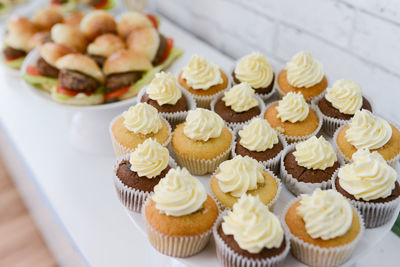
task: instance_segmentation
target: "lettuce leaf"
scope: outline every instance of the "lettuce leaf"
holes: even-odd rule
[[[9,67],[10,68],[14,69],[19,70],[21,67],[25,58],[26,57],[22,57],[14,60],[9,60],[11,61],[4,60],[5,65]]]
[[[109,10],[114,8],[116,4],[114,0],[109,0],[111,1],[108,1],[107,5],[102,8],[104,10]]]
[[[52,87],[57,85],[58,79],[54,78],[47,77],[43,76],[34,76],[26,73],[22,75],[22,78],[28,83],[34,86],[41,86],[43,85],[47,87]]]

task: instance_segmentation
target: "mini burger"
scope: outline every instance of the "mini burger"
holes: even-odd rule
[[[98,36],[107,33],[117,33],[117,25],[112,15],[105,11],[101,10],[97,10],[89,13],[82,19],[80,26],[80,30],[89,40],[93,40]]]
[[[99,66],[102,67],[106,59],[117,51],[124,50],[126,46],[123,40],[118,36],[114,34],[107,33],[99,36],[88,46],[87,51],[88,55],[93,59],[94,59]]]
[[[58,24],[56,23],[61,23],[65,20],[62,14],[59,10],[59,9],[52,7],[48,7],[39,10],[34,14],[33,18],[33,22],[37,28],[41,31],[50,31],[53,25]]]
[[[20,68],[25,57],[30,50],[29,43],[30,38],[38,31],[35,25],[26,18],[22,17],[12,17],[8,22],[6,35],[4,42],[3,54],[5,59],[5,64],[10,67],[16,69]]]
[[[63,10],[64,11],[71,11],[75,9],[76,9],[77,5],[77,0],[51,0],[50,2],[51,6],[59,8]]]
[[[51,32],[51,40],[57,43],[59,43],[65,45],[74,49],[78,52],[83,52],[86,50],[87,44],[87,40],[83,33],[82,33],[76,28],[70,25],[64,24],[57,24],[52,27]]]
[[[55,101],[59,103],[73,105],[93,105],[100,104],[104,102],[103,90],[102,85],[104,81],[103,73],[94,60],[87,56],[82,54],[69,54],[59,58],[56,62],[56,66],[59,70],[58,81],[57,85],[52,90],[52,96]]]
[[[105,98],[107,102],[111,102],[129,98],[136,96],[140,88],[137,88],[136,84],[141,84],[140,81],[145,78],[144,74],[148,71],[152,69],[152,65],[148,58],[131,50],[121,50],[108,57],[104,64],[103,69],[106,76],[105,91]]]
[[[138,12],[130,11],[131,12],[124,13],[121,17],[117,25],[117,30],[119,35],[125,40],[131,32],[143,28],[152,28],[156,27],[155,25],[149,17],[144,14]]]
[[[107,10],[111,9],[115,6],[115,2],[112,0],[82,0],[82,2],[84,2],[92,7],[96,9],[100,9]]]
[[[59,74],[59,70],[56,66],[56,61],[60,58],[64,56],[75,52],[73,49],[68,47],[61,44],[51,42],[45,44],[41,46],[39,52],[40,56],[36,63],[36,65],[27,67],[26,72],[23,76],[24,80],[33,85],[37,87],[46,91],[51,92],[52,87],[57,86],[57,79]]]

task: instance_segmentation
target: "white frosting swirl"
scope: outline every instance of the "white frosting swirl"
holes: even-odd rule
[[[348,142],[350,143],[358,149],[364,148],[369,149],[377,149],[385,145],[390,139],[392,135],[392,129],[389,123],[383,119],[373,115],[370,111],[363,109],[362,111],[358,110],[353,117],[346,132],[345,136]]]
[[[202,208],[203,204],[207,198],[207,194],[203,185],[195,177],[191,176],[186,168],[179,168],[175,169],[170,169],[164,178],[162,178],[158,184],[154,188],[154,194],[151,199],[156,203],[156,208],[162,213],[171,216],[182,216],[194,213],[195,212]]]
[[[393,188],[394,190],[397,175],[395,170],[390,166],[387,163],[379,153],[375,151],[371,153],[366,149],[360,149],[352,155],[352,163],[346,165],[339,169],[338,175],[340,186],[346,191],[352,195],[357,199],[361,199],[368,201],[387,197],[391,195]]]
[[[297,208],[297,214],[304,220],[307,233],[314,239],[320,238],[323,240],[329,240],[343,235],[350,229],[353,218],[353,211],[350,204],[347,201],[341,194],[331,189],[329,190],[322,190],[318,188],[310,195],[302,194],[301,197],[300,204]]]
[[[157,176],[168,166],[169,158],[169,154],[168,149],[164,147],[157,142],[150,138],[141,143],[130,155],[131,170],[137,173],[140,177],[153,178]]]
[[[323,66],[317,61],[313,59],[310,53],[306,52],[299,52],[293,57],[291,61],[286,64],[287,74],[287,79],[290,85],[299,88],[303,87],[308,88],[320,83],[324,76]]]
[[[361,91],[361,88],[359,84],[353,81],[347,80],[339,80],[334,83],[332,88],[327,89],[325,97],[332,105],[334,107],[344,114],[349,114],[353,115],[355,112],[361,108],[363,103],[363,99]]]
[[[242,112],[247,111],[252,108],[258,106],[258,102],[256,98],[255,97],[255,91],[251,88],[249,84],[245,83],[241,83],[239,84],[234,86],[229,90],[224,93],[224,97],[222,99],[225,103],[226,106],[230,106],[233,111],[237,112]]]
[[[221,77],[220,68],[219,66],[209,61],[204,57],[196,55],[193,55],[188,65],[184,67],[182,72],[182,76],[186,81],[187,85],[196,90],[197,89],[206,90],[215,85],[223,83],[223,78]]]
[[[227,215],[223,217],[222,230],[227,235],[233,235],[234,239],[238,244],[241,249],[246,250],[251,253],[258,253],[265,248],[271,249],[280,247],[284,238],[284,231],[278,218],[260,201],[258,196],[243,194],[239,200],[233,205],[233,209]]]
[[[332,167],[337,160],[336,154],[331,143],[329,142],[322,136],[318,138],[315,136],[313,136],[305,141],[301,142],[296,145],[296,149],[293,153],[298,164],[299,165],[307,168],[316,170],[317,169],[324,170],[329,167]]]
[[[156,74],[154,79],[153,79],[148,87],[147,86],[146,92],[150,99],[157,101],[158,105],[162,106],[162,105],[166,104],[175,105],[180,98],[182,97],[182,93],[177,84],[174,76],[170,73],[161,72]]]
[[[299,91],[298,93],[290,92],[284,96],[278,103],[277,109],[278,113],[277,117],[281,119],[282,122],[288,121],[293,123],[304,120],[307,118],[309,111],[309,107],[305,100],[303,95]]]
[[[127,111],[123,112],[124,124],[125,128],[135,133],[140,133],[145,135],[153,133],[157,133],[162,127],[162,122],[158,114],[158,111],[152,106],[146,103],[139,103],[134,106],[131,106]]]
[[[258,188],[258,184],[264,184],[263,166],[256,160],[247,156],[244,157],[239,155],[232,159],[221,163],[219,167],[219,172],[215,176],[218,181],[218,184],[221,190],[225,193],[229,193],[235,197],[239,197],[251,190],[254,190]]]
[[[264,55],[258,52],[254,52],[241,58],[237,64],[234,71],[236,78],[241,82],[247,82],[251,87],[255,89],[268,87],[271,83],[273,78],[273,72],[271,67],[269,63]]]
[[[243,126],[243,129],[238,132],[238,135],[241,137],[239,144],[251,151],[258,151],[256,152],[266,151],[267,149],[271,149],[274,145],[278,143],[279,141],[276,131],[271,127],[267,120],[260,118],[255,118],[247,125]]]
[[[220,116],[214,112],[206,109],[201,108],[197,108],[194,110],[190,110],[187,116],[184,127],[184,134],[188,137],[194,140],[207,141],[211,138],[215,138],[220,136],[224,126],[224,122]]]

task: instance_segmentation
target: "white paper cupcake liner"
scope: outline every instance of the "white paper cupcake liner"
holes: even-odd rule
[[[312,133],[308,135],[304,136],[292,136],[286,135],[277,131],[278,132],[283,136],[288,144],[296,143],[299,142],[304,141],[308,139],[313,136],[317,135],[320,131],[322,126],[322,119],[320,111],[315,109],[312,105],[309,105],[309,108],[315,112],[318,118],[318,125],[315,131]],[[263,117],[268,109],[272,106],[278,103],[280,101],[274,101],[267,105],[263,113]]]
[[[152,227],[147,221],[145,214],[145,207],[147,204],[149,199],[148,197],[143,206],[142,211],[142,215],[145,225],[146,230],[150,244],[158,251],[163,254],[174,257],[188,257],[196,254],[202,251],[208,243],[210,239],[212,232],[212,228],[202,234],[189,236],[172,236],[161,233]]]
[[[119,115],[116,117],[110,122],[109,127],[109,134],[111,138],[112,143],[115,154],[118,157],[131,153],[134,149],[126,147],[121,144],[116,140],[112,131],[112,127],[115,123],[121,116],[122,115]],[[172,137],[172,129],[170,124],[163,116],[159,116],[166,124],[168,128],[169,136],[167,140],[162,144],[161,145],[165,147],[168,147]]]
[[[282,97],[286,95],[286,94],[280,87],[278,81],[278,79],[275,79],[275,86],[276,90],[278,93],[278,95],[279,99],[284,98]],[[304,97],[307,102],[310,103],[315,99],[319,98],[320,96],[321,98],[321,95],[325,94],[325,93],[326,88],[324,91],[317,95],[312,97]]]
[[[187,115],[189,110],[193,110],[196,109],[196,102],[192,95],[191,95],[185,90],[180,89],[182,93],[182,96],[185,98],[188,105],[188,110],[186,111],[170,112],[159,112],[159,114],[169,121],[172,127],[173,127],[180,123],[184,121]],[[141,100],[148,87],[149,86],[145,86],[138,94],[137,98],[140,103],[142,101]]]
[[[282,265],[289,252],[290,248],[290,241],[287,234],[285,232],[285,238],[286,246],[282,253],[272,257],[268,258],[260,259],[256,259],[248,258],[244,256],[240,255],[231,249],[218,234],[218,230],[222,222],[223,218],[226,214],[225,212],[219,216],[216,223],[213,228],[213,233],[216,246],[217,257],[220,263],[225,267],[273,267]]]
[[[126,154],[126,155],[119,157],[116,161],[113,167],[113,179],[116,191],[119,198],[121,202],[125,207],[131,211],[140,213],[145,200],[149,197],[151,193],[136,189],[130,187],[126,185],[117,177],[116,173],[120,163],[124,160],[130,160],[130,154]],[[177,165],[172,157],[169,157],[169,166],[176,169]],[[142,179],[147,179],[146,177]]]
[[[242,122],[229,122],[225,121],[230,128],[234,130],[236,127],[243,126],[254,118],[258,118],[262,116],[263,116],[263,112],[265,108],[265,105],[263,100],[256,94],[255,97],[256,98],[258,102],[258,106],[260,110],[260,114],[249,119],[249,120]],[[219,94],[218,95],[218,96],[213,99],[210,104],[211,110],[215,112],[214,107],[215,109],[215,104],[224,96],[224,92]]]
[[[394,215],[398,216],[395,212],[400,203],[400,196],[391,201],[378,203],[359,201],[350,199],[344,196],[361,214],[365,223],[365,228],[374,228],[386,224]],[[337,174],[336,172],[332,179],[332,185],[333,189],[337,191],[336,187],[335,182],[337,178]],[[399,182],[398,179],[395,181]]]
[[[283,226],[291,241],[291,252],[297,259],[305,264],[310,266],[314,266],[318,267],[323,266],[327,267],[340,265],[347,261],[351,256],[354,249],[359,241],[363,235],[365,229],[363,220],[360,214],[357,209],[353,209],[356,211],[360,224],[360,231],[357,237],[351,242],[347,244],[341,246],[326,248],[307,243],[296,236],[292,234],[288,226],[287,226],[285,218],[288,211],[291,206],[301,198],[297,196],[297,198],[290,201],[284,209],[281,218],[281,222]]]

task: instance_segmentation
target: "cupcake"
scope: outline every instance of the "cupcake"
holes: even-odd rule
[[[329,142],[322,136],[318,138],[314,136],[301,143],[293,144],[286,148],[282,156],[281,161],[280,177],[283,180],[287,187],[293,194],[298,195],[302,193],[311,193],[316,188],[326,189],[331,188],[331,180],[335,172],[339,167],[339,163],[337,159],[336,153],[331,143]]]
[[[236,137],[234,146],[232,150],[233,156],[239,155],[244,156],[248,156],[258,161],[266,167],[275,172],[278,172],[280,160],[283,151],[287,144],[284,138],[279,135],[270,125],[267,120],[260,118],[255,118],[249,123],[237,129],[235,133]]]
[[[338,128],[333,138],[337,148],[338,154],[345,162],[349,162],[353,154],[359,149],[368,149],[380,153],[387,162],[394,165],[400,159],[400,132],[394,125],[379,117],[372,114],[370,111],[364,109],[357,111],[349,123]]]
[[[258,196],[244,194],[234,205],[232,211],[225,212],[217,221],[213,229],[214,238],[215,240],[218,259],[223,266],[236,266],[240,267],[255,266],[271,267],[281,265],[290,250],[290,244],[289,240],[285,234],[279,219],[259,200]]]
[[[322,65],[312,57],[310,53],[302,51],[296,54],[291,61],[286,64],[286,69],[284,69],[279,73],[277,83],[278,92],[281,97],[291,92],[300,92],[308,102],[322,93],[327,87],[328,83]]]
[[[230,160],[223,162],[212,176],[210,186],[212,192],[215,196],[222,208],[232,208],[233,206],[243,194],[250,194],[255,196],[259,196],[261,202],[268,206],[271,210],[278,197],[281,189],[280,181],[279,181],[272,172],[264,168],[264,166],[254,159],[247,156],[241,156],[239,155]]]
[[[136,148],[135,151],[118,159],[114,167],[114,183],[119,197],[124,206],[130,210],[136,212],[140,212],[143,204],[154,188],[159,182],[168,172],[172,167],[176,167],[175,163],[169,155],[168,149],[162,146],[157,142],[150,138],[145,141]]]
[[[217,168],[220,163],[229,158],[230,153],[234,137],[230,129],[224,123],[221,117],[214,112],[201,108],[189,111],[185,121],[176,127],[172,134],[171,144],[177,160],[180,166],[184,166],[192,173],[198,175],[202,175],[213,172]]]
[[[265,56],[261,53],[257,52],[254,52],[250,54],[243,57],[237,62],[235,67],[232,73],[233,82],[237,84],[245,82],[249,84],[261,98],[265,101],[273,95],[274,91],[274,87],[275,75],[270,65]]]
[[[195,254],[199,252],[207,245],[211,235],[213,226],[219,214],[218,208],[215,202],[207,193],[203,185],[184,168],[178,169],[170,169],[166,176],[155,186],[153,195],[146,202],[143,209],[143,215],[149,240],[152,246],[161,253],[175,257],[187,257]]]
[[[364,225],[361,217],[358,213],[341,194],[333,190],[322,190],[318,188],[311,194],[305,194],[295,199],[285,208],[282,219],[284,227],[291,240],[291,252],[296,258],[305,264],[311,266],[336,266],[341,264],[348,260],[357,244],[364,231]]]
[[[366,149],[360,149],[352,155],[352,163],[344,166],[340,168],[337,175],[332,182],[335,189],[352,203],[360,212],[364,219],[367,228],[371,228],[380,226],[386,223],[393,217],[394,213],[400,202],[400,188],[396,171],[390,166],[386,162],[380,154],[376,151],[372,152]]]
[[[171,136],[171,128],[168,122],[159,115],[156,108],[146,103],[139,103],[131,107],[120,116],[115,117],[110,124],[110,133],[114,149],[116,155],[120,156],[131,153],[136,147],[147,139],[152,138],[164,146],[168,146]]]
[[[271,126],[285,137],[287,142],[291,143],[305,140],[318,133],[322,125],[322,120],[318,112],[314,108],[309,106],[301,93],[290,92],[279,101],[274,102],[268,105],[264,114],[264,118],[269,122]]]
[[[193,55],[188,65],[183,68],[178,77],[178,83],[189,93],[193,96],[196,101],[198,107],[209,108],[211,102],[218,94],[220,92],[226,89],[229,85],[229,80],[227,76],[221,68],[217,65],[209,61],[204,57],[196,55]]]
[[[348,80],[339,80],[334,83],[333,87],[327,89],[325,93],[314,100],[313,103],[320,112],[323,119],[323,130],[332,137],[337,128],[347,123],[354,115],[357,110],[366,109],[372,112],[372,108],[370,103],[362,94],[360,85],[354,81]]]
[[[260,116],[262,111],[264,108],[264,103],[261,98],[255,95],[255,91],[246,83],[243,83],[236,85],[216,98],[211,102],[211,109],[223,118],[231,128],[245,123],[255,117]]]
[[[196,107],[195,101],[191,95],[187,93],[182,93],[176,82],[175,77],[170,73],[161,72],[156,74],[155,77],[147,87],[143,88],[138,95],[138,99],[142,102],[148,103],[157,109],[160,114],[164,117],[172,124],[176,124],[182,122],[187,115],[188,110],[195,109]]]

